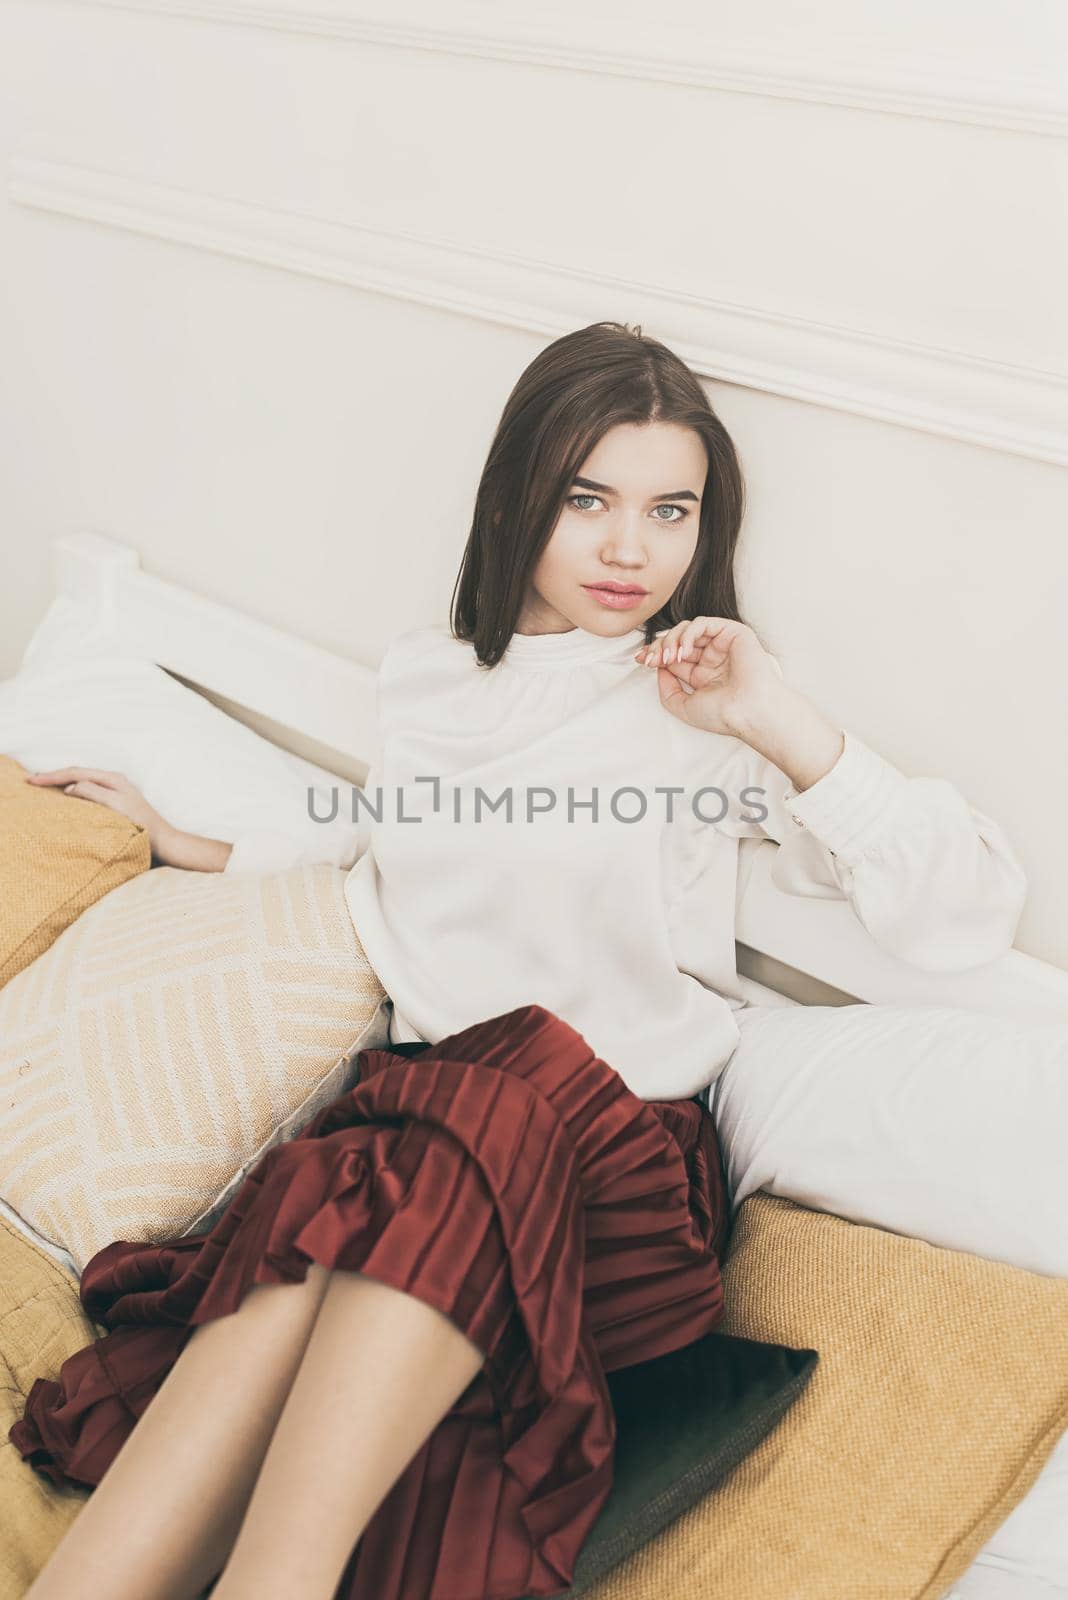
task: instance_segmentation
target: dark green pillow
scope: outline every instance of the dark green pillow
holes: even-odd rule
[[[804,1389],[819,1360],[816,1350],[796,1349],[713,1332],[680,1350],[606,1374],[617,1426],[613,1488],[581,1551],[567,1599],[587,1589],[706,1494],[767,1436]]]

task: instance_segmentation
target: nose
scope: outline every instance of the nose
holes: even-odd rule
[[[608,529],[602,552],[602,559],[607,563],[635,569],[645,567],[648,557],[644,542],[640,511],[632,513],[621,511]]]

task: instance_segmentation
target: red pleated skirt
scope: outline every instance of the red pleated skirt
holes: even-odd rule
[[[604,1373],[684,1347],[719,1326],[724,1311],[719,1264],[730,1220],[723,1169],[711,1114],[698,1100],[641,1100],[569,1024],[534,1003],[474,1025],[412,1055],[377,1048],[360,1052],[360,1081],[317,1114],[300,1134],[263,1155],[209,1233],[152,1244],[116,1240],[90,1258],[79,1281],[82,1305],[109,1332],[64,1361],[57,1382],[37,1378],[9,1437],[29,1464],[58,1484],[97,1485],[198,1324],[236,1311],[251,1284],[302,1281],[310,1262],[367,1275],[416,1296],[446,1315],[487,1355],[485,1365],[414,1456],[355,1542],[334,1600],[507,1600],[556,1594],[570,1585],[576,1561],[611,1489],[615,1426]]]

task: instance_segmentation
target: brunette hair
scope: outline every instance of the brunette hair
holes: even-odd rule
[[[644,624],[647,644],[661,630],[700,614],[740,620],[732,565],[744,510],[745,485],[734,445],[691,369],[662,343],[625,324],[604,320],[563,336],[541,351],[521,374],[504,407],[477,490],[472,524],[453,591],[450,624],[454,637],[473,643],[478,664],[491,668],[501,660],[516,627],[531,574],[555,526],[576,473],[605,433],[617,424],[675,423],[693,429],[705,443],[709,466],[700,512],[698,539],[692,561],[669,601]]]

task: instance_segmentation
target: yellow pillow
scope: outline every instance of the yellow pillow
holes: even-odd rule
[[[151,867],[151,852],[147,831],[110,807],[26,782],[27,769],[9,755],[0,755],[0,986],[49,948],[83,911],[120,884]]]
[[[0,1196],[45,1239],[67,1249],[80,1273],[90,1256],[116,1238],[154,1242],[205,1228],[262,1150],[299,1129],[355,1081],[358,1049],[384,1044],[388,1025],[385,994],[356,936],[344,897],[345,871],[322,863],[268,875],[209,873],[162,866],[122,884],[77,919],[42,956],[0,990],[0,1080],[7,1086],[0,1107]]]
[[[63,1361],[107,1330],[97,1328],[81,1307],[76,1284],[44,1251],[18,1233],[7,1220],[0,1216],[0,1505],[3,1509],[0,1543],[0,1600],[20,1600],[91,1494],[89,1489],[54,1485],[30,1467],[7,1437],[10,1427],[23,1416],[26,1397],[36,1376],[57,1376]]]
[[[1068,1424],[1068,1279],[1044,1276],[816,1212],[758,1190],[739,1209],[724,1270],[727,1333],[819,1351],[819,1364],[804,1391],[770,1435],[711,1493],[589,1591],[589,1600],[710,1600],[941,1600],[1035,1481]]]

